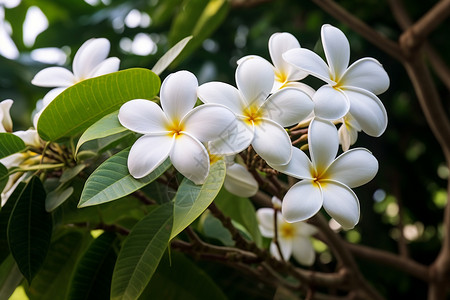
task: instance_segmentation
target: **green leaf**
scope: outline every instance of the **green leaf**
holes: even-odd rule
[[[169,202],[151,211],[148,215],[135,225],[124,243],[117,260],[112,277],[111,296],[111,300],[126,299],[137,299],[146,287],[156,269],[169,242],[173,218],[173,204]]]
[[[159,75],[172,63],[185,47],[187,44],[192,38],[192,36],[188,36],[180,41],[165,53],[157,62],[152,69],[152,70],[155,74]]]
[[[137,68],[133,68],[85,80],[78,83],[68,88],[54,99],[45,109],[39,119],[38,124],[38,133],[44,140],[51,141],[56,141],[60,139],[77,135],[106,115],[119,109],[121,105],[128,101],[135,99],[151,99],[158,93],[160,85],[160,78],[150,70]]]
[[[233,195],[224,189],[222,189],[214,202],[217,206],[224,214],[243,226],[248,232],[255,243],[260,247],[262,246],[262,237],[259,230],[258,226],[258,222],[256,218],[256,214],[254,206],[248,198],[244,198]]]
[[[9,178],[8,174],[8,170],[4,165],[0,163],[0,192],[2,192],[5,187],[7,183]]]
[[[187,258],[183,254],[176,252],[172,252],[170,259],[170,264],[168,254],[163,258],[158,268],[149,284],[139,299],[143,300],[148,299],[192,300],[226,300],[227,298],[222,291],[208,275],[208,274]]]
[[[10,299],[10,297],[14,292],[16,288],[23,280],[23,276],[18,268],[16,263],[10,254],[0,265],[0,299]]]
[[[220,221],[212,215],[209,211],[205,211],[202,215],[200,220],[199,225],[201,231],[206,237],[211,238],[218,240],[226,246],[234,246],[235,242],[233,241],[232,236],[228,229],[226,229]]]
[[[26,147],[22,139],[15,135],[10,133],[0,133],[0,158],[3,158],[15,153],[23,151]]]
[[[171,238],[172,239],[193,222],[212,202],[220,190],[224,181],[226,166],[224,160],[220,160],[211,165],[210,171],[203,185],[197,185],[185,178],[179,187],[174,199],[174,220]]]
[[[21,194],[25,186],[25,183],[20,183],[16,188],[7,201],[0,212],[0,262],[7,258],[10,253],[10,251],[7,236],[7,230],[11,214],[17,200]]]
[[[47,256],[41,268],[34,278],[32,283],[27,290],[30,300],[65,299],[66,299],[72,274],[79,259],[89,245],[92,238],[88,231],[74,230],[66,230],[62,232],[60,236],[51,243]]]
[[[192,35],[193,37],[190,43],[186,46],[181,54],[177,58],[173,64],[176,64],[195,51],[203,42],[207,38],[216,30],[225,19],[228,12],[229,1],[225,0],[212,0],[208,1],[202,0],[185,0],[183,6],[179,13],[174,20],[169,35],[169,43],[173,45],[185,36]]]
[[[80,147],[85,143],[92,140],[102,138],[126,131],[127,129],[121,125],[118,119],[118,114],[119,110],[105,116],[98,121],[93,124],[83,133],[78,142],[75,153],[77,153]]]
[[[127,165],[127,160],[129,152],[129,148],[127,148],[106,160],[93,172],[87,180],[80,199],[78,207],[84,207],[92,205],[96,205],[118,199],[131,193],[145,186],[157,178],[167,170],[171,164],[168,158],[165,162],[164,162],[150,174],[140,179],[133,178],[129,173]]]
[[[114,246],[117,240],[116,233],[106,232],[97,237],[83,256],[78,264],[71,283],[68,299],[78,300],[89,299],[110,299],[110,294],[111,280],[113,271],[117,256],[114,249]]]
[[[38,177],[32,177],[20,195],[10,217],[7,236],[11,252],[20,270],[29,283],[30,283],[39,270],[46,256],[50,243],[52,231],[52,216],[45,211],[45,204],[46,194],[43,185]]]
[[[79,164],[74,167],[69,169],[65,169],[59,180],[61,183],[65,183],[71,180],[77,176],[86,166],[85,164]]]
[[[63,185],[58,186],[58,188],[48,193],[46,199],[45,204],[45,208],[47,212],[51,212],[67,200],[73,193],[74,189],[72,186],[66,187],[67,185],[65,184],[61,184]]]

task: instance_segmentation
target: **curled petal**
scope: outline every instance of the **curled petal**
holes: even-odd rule
[[[265,160],[270,164],[274,164],[278,165],[287,164],[291,160],[292,152],[291,142],[289,136],[285,130],[277,123],[267,119],[260,119],[255,127],[255,135],[252,144],[255,151]]]
[[[338,150],[339,144],[337,130],[334,124],[333,125],[330,121],[314,118],[309,127],[308,136],[308,141],[312,163],[318,173],[320,173],[316,175],[321,175],[335,159]]]
[[[387,126],[388,119],[386,110],[380,99],[371,92],[362,89],[351,87],[353,88],[347,87],[345,92],[350,102],[350,113],[358,123],[364,132],[371,136],[377,137],[383,134]]]
[[[254,106],[259,107],[270,93],[274,82],[274,73],[272,65],[264,59],[257,57],[250,57],[239,64],[236,70],[236,83],[239,90],[242,94],[247,106],[253,105]]]
[[[50,67],[42,70],[37,73],[34,77],[31,82],[34,85],[44,87],[67,87],[76,83],[77,81],[72,73],[68,70],[64,68],[60,67]]]
[[[339,129],[338,132],[340,144],[342,145],[343,152],[349,150],[350,146],[354,144],[357,140],[358,136],[358,132],[362,130],[361,129],[358,123],[353,117],[349,112],[343,119],[342,124]]]
[[[210,166],[208,153],[205,147],[195,138],[187,133],[183,132],[184,133],[175,138],[174,146],[170,154],[170,158],[173,165],[181,174],[196,184],[203,184],[208,174]]]
[[[264,118],[270,119],[285,127],[293,125],[298,123],[311,113],[314,105],[311,98],[301,90],[293,88],[284,88],[284,89],[277,91],[268,98],[261,108]]]
[[[317,213],[322,206],[323,200],[321,188],[317,184],[312,181],[304,180],[299,182],[292,186],[285,196],[283,200],[282,207],[282,214],[284,218],[287,222],[294,222],[303,221],[311,217]]]
[[[13,126],[12,120],[10,114],[10,109],[14,101],[10,99],[7,99],[0,102],[0,132],[12,132]]]
[[[169,122],[160,107],[155,103],[151,101],[142,99],[136,99],[127,102],[120,107],[118,118],[121,124],[128,129],[135,132],[144,134],[153,133],[168,133],[166,127]]]
[[[345,229],[351,229],[358,223],[360,215],[359,201],[355,193],[347,186],[338,182],[329,180],[331,181],[325,181],[320,183],[322,187],[323,195],[323,206],[329,215],[333,218]]]
[[[292,147],[292,157],[289,163],[282,165],[270,164],[271,167],[278,171],[293,177],[300,179],[308,179],[313,180],[313,175],[310,173],[313,168],[311,162],[305,153],[301,150],[295,147]]]
[[[301,237],[294,239],[292,243],[293,245],[293,257],[301,264],[306,266],[310,266],[313,265],[315,258],[315,252],[312,244],[309,238],[310,237]]]
[[[318,55],[312,51],[306,49],[301,48],[297,49],[293,49],[289,50],[282,55],[287,62],[311,75],[316,77],[324,81],[329,84],[334,85],[335,83],[330,77],[330,71],[327,65],[323,59]]]
[[[322,42],[324,50],[330,69],[333,81],[338,81],[344,73],[347,68],[349,63],[350,51],[350,46],[348,41],[346,37],[343,32],[339,29],[330,25],[326,24],[322,26],[321,33]]]
[[[227,107],[231,110],[236,114],[241,115],[243,114],[242,109],[245,105],[238,90],[234,87],[228,84],[220,82],[211,82],[200,85],[198,88],[198,96],[202,102],[207,103],[214,103],[223,105]]]
[[[107,74],[118,71],[119,70],[120,60],[116,57],[111,57],[106,59],[99,64],[93,69],[89,75],[89,78],[91,78]]]
[[[291,34],[286,32],[280,33],[275,33],[270,37],[269,42],[269,52],[273,63],[277,72],[281,73],[287,81],[293,81],[300,80],[307,76],[307,73],[304,72],[295,68],[290,64],[285,61],[282,56],[285,52],[291,49],[300,48],[300,45],[297,39]]]
[[[224,183],[224,187],[231,193],[240,197],[245,197],[245,198],[254,196],[258,192],[259,187],[257,182],[249,171],[243,166],[236,163],[226,168],[226,175]]]
[[[356,148],[345,152],[338,157],[327,169],[325,177],[342,183],[351,188],[360,186],[368,182],[374,178],[378,170],[378,161],[367,149],[361,148]]]
[[[184,125],[184,131],[188,132],[200,141],[205,142],[215,139],[219,137],[225,136],[228,131],[235,128],[236,117],[234,113],[223,105],[215,104],[205,104],[197,107],[189,112],[182,121]]]
[[[258,222],[259,228],[262,235],[262,236],[270,238],[274,237],[274,215],[275,211],[271,208],[261,208],[256,211],[256,215]]]
[[[336,89],[328,85],[324,85],[317,90],[313,97],[314,105],[314,112],[316,116],[329,120],[336,120],[345,116],[348,112],[350,107],[350,103],[345,94],[340,89]]]
[[[198,81],[193,73],[186,71],[178,71],[178,72],[170,74],[163,82],[161,86],[160,96],[161,100],[161,105],[166,115],[174,122],[179,122],[194,106],[197,100],[197,95]]]
[[[340,85],[345,86],[351,86],[360,88],[365,89],[377,95],[383,93],[388,89],[390,82],[389,77],[387,73],[384,69],[382,65],[376,60],[372,58],[364,58],[359,60],[358,60],[352,64],[341,78]]]
[[[110,49],[110,43],[107,39],[103,38],[95,38],[87,41],[80,47],[76,54],[74,58],[73,65],[73,72],[77,81],[80,81],[85,79],[90,78],[89,76],[95,69],[100,63],[106,59],[109,53]]]
[[[172,148],[173,138],[168,135],[158,135],[154,136],[148,135],[144,135],[137,140],[131,148],[127,162],[129,171],[132,176],[139,179],[149,174],[154,170],[162,163],[163,163],[168,156]]]

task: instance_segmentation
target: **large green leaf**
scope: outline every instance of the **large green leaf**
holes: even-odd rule
[[[182,8],[174,20],[169,35],[169,43],[173,45],[184,37],[189,35],[193,35],[193,38],[177,58],[174,63],[175,64],[179,62],[188,56],[198,48],[203,42],[207,38],[216,30],[225,19],[228,12],[229,1],[225,0],[211,0],[207,1],[203,0],[184,0]]]
[[[138,298],[147,285],[156,269],[169,242],[173,219],[173,205],[171,201],[151,211],[148,215],[135,225],[124,243],[117,260],[112,278],[111,295],[111,300],[125,299],[133,300]]]
[[[0,263],[10,255],[10,251],[7,236],[7,230],[11,214],[17,200],[21,194],[25,186],[25,183],[20,183],[16,188],[7,201],[0,212]]]
[[[26,147],[22,139],[15,135],[10,133],[0,133],[0,158],[3,158],[10,155],[24,150]]]
[[[64,230],[64,232],[51,243],[47,256],[41,268],[34,278],[32,283],[27,290],[27,295],[31,300],[66,299],[69,288],[71,277],[79,258],[88,246],[92,238],[88,231],[74,230]]]
[[[76,152],[78,152],[79,148],[85,143],[92,140],[101,138],[113,135],[128,130],[121,125],[118,119],[118,110],[112,113],[105,116],[98,121],[91,125],[82,135],[79,140],[76,148]]]
[[[69,293],[69,299],[77,300],[98,299],[109,299],[112,274],[117,256],[114,249],[115,242],[117,241],[117,237],[115,233],[105,232],[96,239],[90,246],[79,262],[73,277]]]
[[[45,204],[46,194],[43,185],[38,177],[32,177],[20,195],[11,214],[8,229],[8,240],[11,252],[20,270],[29,283],[30,283],[41,267],[47,254],[50,243],[52,232],[52,216],[45,211]]]
[[[223,300],[227,299],[223,292],[207,274],[195,264],[182,254],[177,252],[171,253],[170,262],[167,254],[163,259],[149,284],[139,299],[141,300],[152,299],[189,300]]]
[[[122,104],[133,99],[151,99],[158,93],[160,85],[160,78],[150,70],[138,68],[133,68],[85,80],[78,83],[68,88],[54,99],[45,109],[39,119],[38,124],[38,131],[40,136],[45,140],[52,141],[56,141],[63,138],[77,135],[106,115],[119,109]]]
[[[171,237],[172,239],[193,222],[212,202],[220,190],[224,181],[226,166],[224,160],[220,160],[211,165],[210,172],[203,185],[197,185],[185,178],[179,187],[174,199],[174,219]]]
[[[215,203],[220,210],[226,215],[243,226],[248,232],[255,243],[260,247],[262,246],[262,237],[258,227],[258,222],[256,218],[256,214],[254,206],[248,198],[244,198],[233,195],[224,189],[222,189],[215,201]]]
[[[167,170],[171,164],[168,158],[165,162],[164,162],[150,174],[140,179],[133,178],[129,173],[127,165],[127,160],[129,152],[129,148],[127,148],[106,160],[91,174],[87,181],[83,190],[79,204],[79,207],[84,207],[92,205],[96,205],[118,199],[131,193],[145,186],[157,178]]]

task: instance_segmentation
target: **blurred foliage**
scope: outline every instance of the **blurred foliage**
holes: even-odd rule
[[[19,6],[5,10],[5,19],[11,24],[13,39],[21,54],[17,61],[0,57],[0,99],[13,98],[15,102],[11,112],[14,120],[15,130],[25,129],[31,125],[30,116],[37,102],[48,90],[36,87],[29,82],[39,69],[49,66],[33,60],[30,55],[32,50],[45,47],[59,47],[70,56],[65,64],[70,68],[74,53],[85,40],[94,37],[104,37],[112,41],[111,55],[121,58],[121,69],[136,67],[150,68],[175,42],[193,33],[195,40],[180,61],[162,74],[162,78],[174,70],[187,69],[198,76],[200,83],[218,80],[234,84],[234,73],[237,60],[244,55],[255,54],[269,59],[267,44],[270,36],[275,32],[287,31],[295,35],[303,47],[319,49],[320,25],[329,23],[341,28],[348,37],[351,45],[351,61],[367,56],[374,57],[383,64],[391,79],[391,87],[380,98],[386,107],[389,117],[388,129],[378,140],[361,134],[357,145],[369,148],[380,162],[380,169],[376,178],[369,184],[356,190],[361,203],[361,220],[355,230],[343,234],[349,241],[397,252],[397,235],[394,230],[399,222],[397,202],[402,202],[402,219],[405,224],[415,224],[424,229],[416,240],[408,242],[411,257],[423,263],[431,263],[440,248],[440,228],[445,201],[444,193],[448,171],[443,164],[444,158],[438,145],[426,123],[407,75],[401,65],[344,25],[329,16],[309,1],[282,0],[262,2],[246,7],[234,7],[232,2],[215,0],[210,2],[193,0],[137,0],[112,0],[92,6],[81,0],[23,0]],[[362,271],[377,289],[390,299],[423,298],[426,294],[425,284],[402,273],[368,261],[358,261]],[[271,288],[259,285],[237,271],[204,262],[199,264],[230,299],[271,299],[275,293]],[[386,1],[344,0],[338,2],[369,25],[391,39],[397,40],[401,31],[389,11]],[[29,6],[38,6],[48,19],[50,27],[38,36],[32,48],[24,46],[22,25]],[[450,62],[450,44],[448,40],[450,21],[446,20],[430,37],[430,41],[446,62]],[[140,33],[148,34],[158,48],[150,55],[142,56],[131,53],[123,47]],[[150,16],[150,26],[128,28],[124,20],[133,9]],[[414,5],[405,2],[411,18],[415,21],[437,1],[415,1]],[[438,87],[448,113],[450,110],[450,97],[444,86],[437,80]],[[328,269],[329,258],[315,262],[320,269]],[[213,14],[202,25],[196,22],[205,18],[205,14]]]

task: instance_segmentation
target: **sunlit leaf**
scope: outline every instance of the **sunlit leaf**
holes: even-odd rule
[[[111,291],[111,300],[126,299],[137,299],[146,287],[156,269],[169,242],[173,218],[173,206],[172,202],[168,202],[151,211],[148,215],[135,225],[123,245],[118,257],[113,273]]]
[[[46,194],[43,185],[38,177],[32,177],[20,195],[11,214],[8,229],[8,240],[11,252],[20,270],[29,283],[30,283],[41,267],[47,254],[50,242],[52,231],[52,216],[45,211],[45,202]]]
[[[188,36],[177,43],[162,56],[153,67],[152,70],[155,74],[159,75],[172,63],[185,47],[187,44],[192,38],[192,36]]]
[[[164,162],[150,174],[140,179],[136,179],[129,174],[127,164],[127,160],[129,152],[129,148],[128,148],[109,158],[94,171],[87,180],[80,199],[79,207],[84,207],[92,205],[96,205],[118,199],[131,193],[145,186],[157,178],[167,170],[171,164],[168,159]]]
[[[54,99],[45,109],[39,119],[38,124],[38,130],[39,134],[44,140],[51,141],[56,141],[66,137],[75,136],[83,131],[106,115],[118,110],[122,104],[133,99],[151,99],[158,93],[160,85],[160,78],[150,70],[138,68],[133,68],[85,80],[78,83],[68,88]]]
[[[171,252],[170,262],[168,255],[163,258],[151,281],[139,299],[141,300],[152,299],[189,300],[223,300],[227,299],[223,292],[209,276],[200,268],[182,254],[177,252]]]
[[[212,202],[220,190],[222,186],[225,176],[225,170],[226,168],[224,160],[220,160],[211,165],[210,171],[203,185],[197,185],[188,179],[184,179],[179,187],[174,199],[174,217],[173,228],[171,238],[175,237],[177,235],[194,221]]]
[[[25,145],[22,139],[15,135],[10,133],[6,133],[2,132],[1,134],[0,132],[0,158],[3,158],[10,155],[24,150],[26,146]]]
[[[114,249],[114,245],[117,239],[116,233],[105,232],[93,241],[89,248],[79,262],[73,277],[68,299],[78,300],[89,299],[110,299],[110,289],[112,274],[117,256]]]

